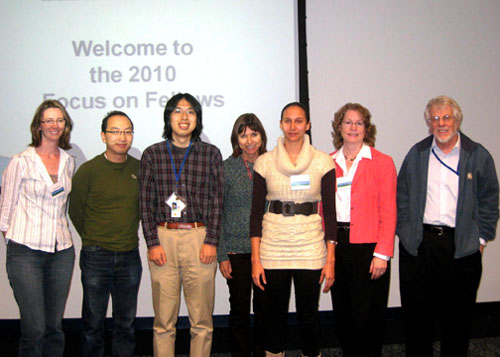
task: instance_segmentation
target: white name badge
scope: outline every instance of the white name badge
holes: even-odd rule
[[[291,190],[305,190],[310,189],[310,175],[308,174],[304,174],[302,175],[291,175],[290,178],[291,186]]]
[[[350,190],[351,188],[352,182],[352,178],[346,177],[338,177],[337,179],[336,177],[337,189],[338,190]]]
[[[181,217],[182,213],[182,211],[186,206],[186,205],[183,199],[174,192],[169,196],[169,197],[166,202],[166,203],[171,209],[171,217],[173,218],[177,218]]]
[[[63,188],[62,183],[58,182],[49,187],[50,192],[53,197],[64,191],[64,186]]]

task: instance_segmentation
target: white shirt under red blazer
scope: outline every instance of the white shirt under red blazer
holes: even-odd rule
[[[380,152],[370,146],[371,158],[364,157],[360,160],[352,181],[351,190],[350,217],[350,230],[349,239],[351,244],[368,243],[376,243],[374,253],[392,258],[394,251],[394,242],[397,216],[396,197],[397,177],[395,165],[391,157]],[[343,177],[344,173],[342,169],[334,160],[336,167],[336,178]]]

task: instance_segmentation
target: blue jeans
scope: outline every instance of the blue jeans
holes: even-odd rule
[[[83,328],[82,345],[82,356],[90,356],[95,357],[104,355],[104,332],[106,315],[110,294],[112,298],[113,320],[114,324],[112,346],[114,356],[133,356],[135,348],[134,324],[136,315],[138,291],[142,273],[142,267],[138,248],[124,252],[117,252],[109,251],[97,246],[87,246],[82,248],[80,256],[81,279],[84,293],[82,311]]]
[[[6,265],[9,281],[14,293],[15,298],[19,307],[21,320],[21,337],[19,345],[19,356],[63,356],[64,350],[64,333],[62,329],[62,322],[65,306],[69,291],[75,256],[73,247],[52,253],[31,249],[24,245],[16,243],[10,240],[7,246],[7,258]]]

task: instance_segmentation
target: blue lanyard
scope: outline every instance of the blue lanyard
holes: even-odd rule
[[[185,154],[182,162],[178,172],[176,170],[174,159],[170,148],[168,140],[167,139],[166,144],[170,158],[176,181],[176,187],[180,179],[181,173],[187,157],[189,153],[192,143],[192,141],[190,141],[188,148]]]
[[[459,172],[460,162],[458,163],[457,168],[456,170],[455,170],[441,160],[435,152],[433,148],[432,147],[432,152],[438,161],[444,166],[450,170],[458,176],[459,176]]]

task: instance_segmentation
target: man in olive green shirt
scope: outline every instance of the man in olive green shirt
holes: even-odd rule
[[[112,299],[114,326],[112,347],[114,356],[133,356],[135,347],[134,324],[137,307],[137,298],[142,272],[142,267],[138,247],[139,205],[138,160],[127,155],[133,141],[133,123],[125,113],[113,110],[104,117],[101,128],[101,137],[106,146],[106,151],[81,166],[73,177],[69,208],[69,215],[82,240],[82,248],[80,256],[81,279],[84,293],[82,309],[83,332],[82,345],[82,356],[102,356],[104,352],[104,325],[110,294]]]

